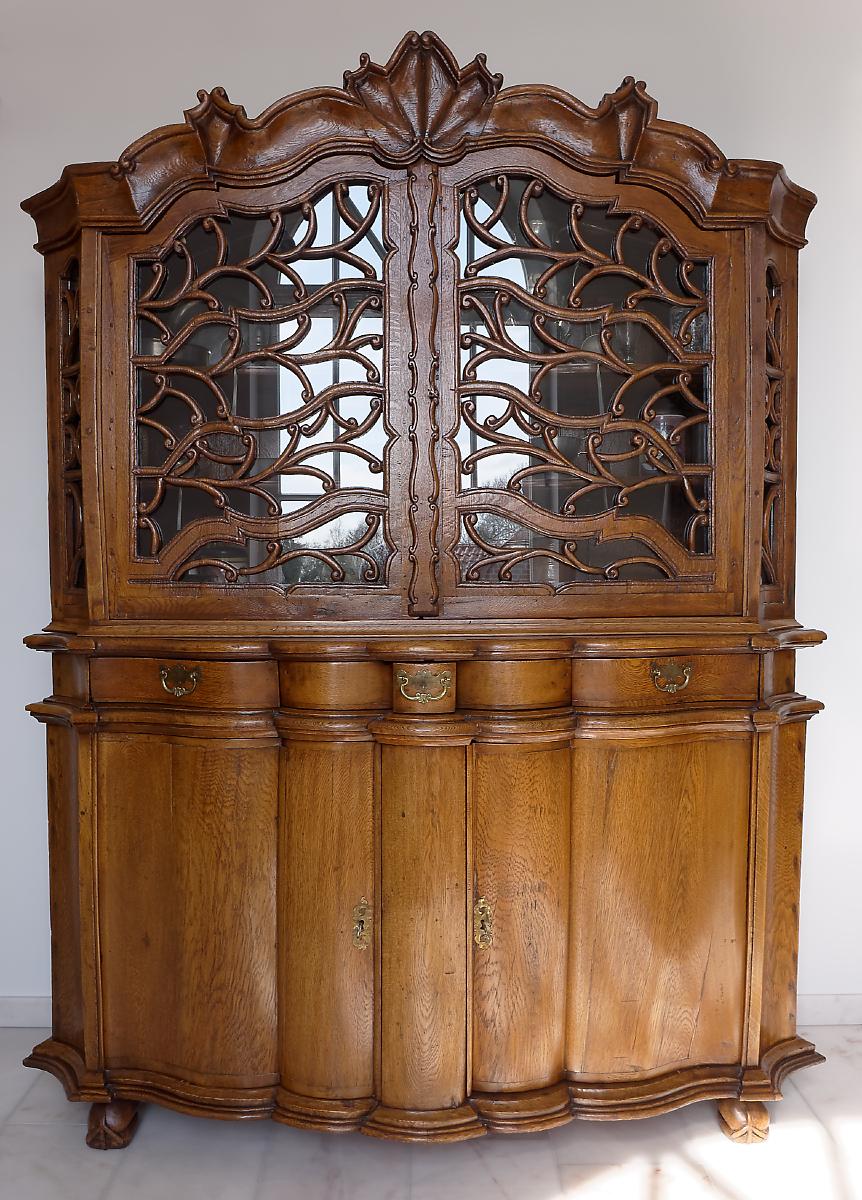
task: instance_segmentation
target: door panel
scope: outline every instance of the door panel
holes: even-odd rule
[[[114,532],[122,566],[116,606],[120,614],[157,613],[169,603],[173,615],[357,615],[370,596],[391,615],[401,610],[402,471],[403,379],[406,368],[401,315],[387,300],[403,294],[404,175],[359,157],[324,160],[284,186],[220,191],[218,204],[210,196],[185,197],[148,235],[112,239],[107,264],[107,314],[117,338],[104,393],[116,410],[116,378],[128,373],[130,442],[119,438]],[[132,293],[129,329],[122,318]]]
[[[476,747],[474,775],[474,840],[475,900],[486,903],[489,925],[485,941],[473,939],[473,1089],[477,1091],[514,1091],[541,1087],[559,1080],[562,1073],[566,999],[566,968],[569,895],[569,806],[571,783],[570,746],[496,745],[479,743]]]
[[[105,1065],[110,1069],[129,1068],[162,1072],[200,1083],[251,1088],[276,1083],[276,824],[278,748],[270,745],[256,748],[219,741],[168,740],[140,735],[98,735],[98,818],[99,896]]]
[[[280,1001],[282,1035],[281,1072],[283,1087],[304,1096],[346,1099],[373,1095],[374,872],[374,746],[368,734],[366,740],[320,741],[289,738],[282,752],[281,874]]]
[[[537,152],[521,151],[512,163],[498,151],[480,151],[443,171],[443,296],[456,298],[443,324],[442,370],[453,372],[441,394],[452,399],[443,416],[444,541],[442,567],[446,614],[533,615],[604,613],[611,594],[620,614],[739,611],[742,585],[731,549],[742,544],[742,492],[727,467],[744,454],[742,431],[727,422],[727,388],[747,370],[742,348],[730,339],[729,309],[738,323],[744,312],[744,294],[731,262],[737,234],[703,232],[665,198],[641,188],[580,174]]]
[[[380,1102],[389,1108],[420,1110],[450,1109],[462,1104],[466,1093],[467,1055],[466,1004],[467,962],[466,812],[467,756],[464,746],[412,746],[382,745],[381,837],[381,951]]]
[[[612,728],[599,738],[578,740],[574,750],[572,911],[566,1064],[568,1071],[590,1079],[664,1072],[682,1064],[735,1063],[741,1058],[746,952],[746,916],[751,740],[748,734],[615,739]]]

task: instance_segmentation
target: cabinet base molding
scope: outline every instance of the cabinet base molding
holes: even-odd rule
[[[94,1103],[90,1110],[86,1143],[90,1148],[102,1150],[123,1149],[128,1146],[135,1134],[138,1123],[138,1105],[136,1101],[122,1100],[115,1100],[108,1103]]]
[[[763,1103],[756,1101],[751,1102],[734,1099],[723,1099],[718,1102],[717,1106],[720,1128],[729,1139],[740,1144],[752,1144],[765,1141],[769,1131],[769,1112]]]
[[[393,1140],[412,1141],[458,1141],[481,1136],[488,1132],[470,1104],[463,1104],[458,1107],[424,1111],[402,1110],[380,1105],[376,1108],[362,1128],[362,1132],[370,1136]]]
[[[529,1092],[517,1093],[478,1094],[471,1097],[470,1103],[481,1119],[487,1130],[499,1133],[533,1132],[562,1125],[573,1119],[573,1113],[569,1086],[560,1084]]]
[[[53,1038],[38,1044],[29,1056],[23,1060],[23,1065],[47,1071],[56,1077],[63,1086],[68,1100],[95,1103],[107,1103],[113,1098],[105,1086],[103,1072],[88,1069],[77,1049]]]
[[[375,1102],[372,1098],[350,1099],[328,1099],[303,1096],[278,1088],[276,1095],[275,1108],[272,1115],[275,1121],[295,1127],[334,1132],[353,1132],[359,1130],[375,1106]]]
[[[825,1061],[809,1041],[796,1037],[776,1044],[765,1054],[759,1068],[746,1070],[737,1065],[709,1065],[676,1070],[640,1080],[565,1081],[527,1092],[475,1094],[458,1107],[424,1111],[399,1109],[376,1104],[373,1098],[344,1099],[307,1097],[275,1086],[246,1089],[204,1086],[155,1072],[109,1070],[105,1073],[88,1070],[77,1050],[53,1038],[41,1043],[25,1061],[25,1065],[49,1071],[62,1083],[68,1099],[94,1103],[91,1124],[100,1124],[87,1143],[101,1149],[129,1143],[134,1127],[124,1125],[117,1114],[103,1112],[122,1102],[151,1101],[187,1114],[230,1120],[271,1118],[286,1125],[331,1132],[361,1132],[369,1136],[400,1141],[459,1141],[491,1133],[527,1133],[562,1125],[571,1120],[625,1120],[658,1115],[697,1101],[717,1101],[723,1131],[738,1143],[765,1140],[769,1125],[763,1101],[781,1099],[780,1084],[790,1072]]]

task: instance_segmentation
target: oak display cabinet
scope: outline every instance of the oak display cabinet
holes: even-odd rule
[[[26,1061],[57,1075],[71,1100],[91,1101],[90,1146],[127,1145],[142,1100],[213,1118],[259,1118],[390,1138],[446,1140],[658,1113],[698,1099],[717,1099],[723,1127],[735,1140],[763,1139],[785,1073],[821,1058],[795,1028],[796,946],[805,721],[822,706],[794,690],[795,650],[823,639],[793,619],[797,256],[814,199],[773,162],[729,161],[705,135],[660,119],[644,85],[629,79],[593,109],[554,87],[502,87],[481,56],[463,68],[435,35],[409,33],[384,67],[364,58],[339,87],[292,94],[252,120],[219,89],[109,163],[67,167],[56,185],[27,201],[46,266],[52,624],[26,642],[53,655],[53,696],[29,707],[47,731],[54,1033]]]

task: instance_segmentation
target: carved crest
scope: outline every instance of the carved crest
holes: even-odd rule
[[[369,118],[367,131],[372,140],[388,153],[411,158],[423,152],[432,156],[436,150],[448,150],[458,145],[466,135],[482,133],[503,78],[488,71],[484,55],[478,55],[467,66],[460,68],[453,54],[436,34],[411,32],[404,37],[385,66],[372,63],[367,53],[360,56],[360,69],[344,74],[344,90],[366,109]]]
[[[383,66],[362,54],[359,69],[345,73],[343,87],[321,87],[284,97],[253,119],[219,87],[198,93],[199,103],[185,113],[185,123],[159,128],[136,140],[113,165],[69,167],[58,184],[23,204],[36,219],[43,251],[67,238],[75,223],[101,228],[146,226],[185,190],[228,183],[247,185],[284,178],[325,154],[368,152],[386,166],[405,166],[420,158],[449,163],[476,146],[514,144],[546,149],[572,165],[654,187],[675,197],[704,228],[766,222],[773,236],[796,246],[804,244],[805,223],[816,198],[789,181],[778,163],[728,160],[709,137],[688,127],[661,120],[644,84],[628,77],[593,108],[557,88],[520,86],[501,91],[502,76],[490,73],[481,53],[463,68],[436,33],[410,31]],[[103,181],[113,175],[114,189]],[[95,203],[87,198],[94,187]]]

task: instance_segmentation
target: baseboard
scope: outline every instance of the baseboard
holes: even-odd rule
[[[52,1008],[50,996],[0,996],[0,1027],[50,1028],[52,1024]]]
[[[862,994],[807,994],[798,996],[798,1024],[802,1026],[862,1024]],[[51,1027],[51,996],[0,996],[0,1027]]]
[[[862,1024],[862,994],[807,994],[798,996],[797,1015],[798,1026],[837,1025],[853,1025]]]

